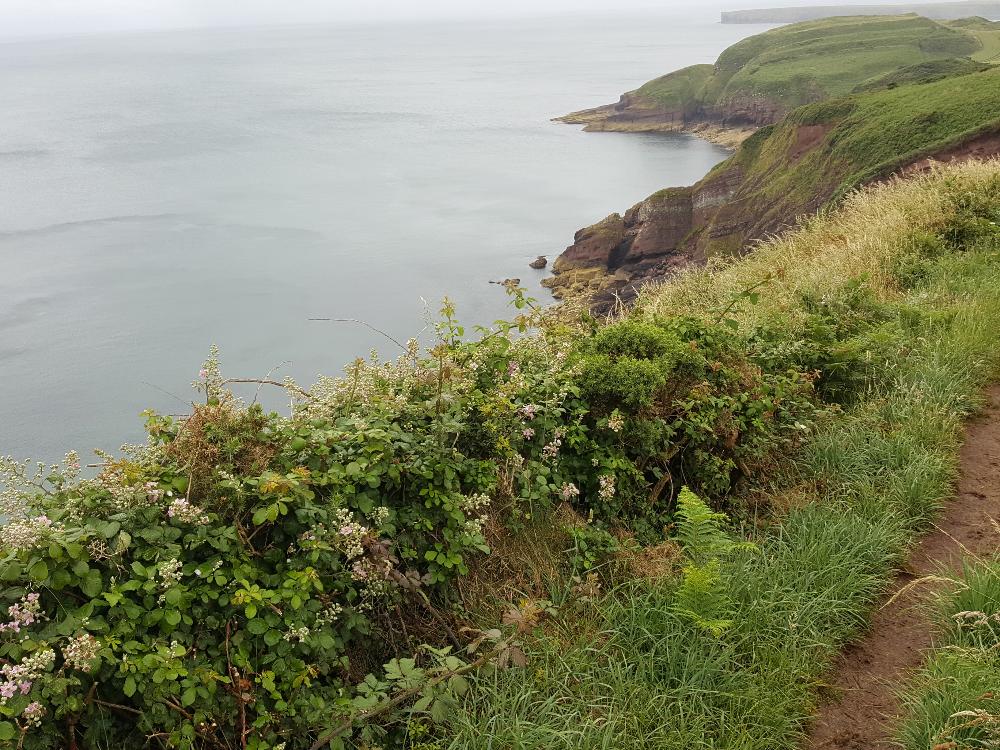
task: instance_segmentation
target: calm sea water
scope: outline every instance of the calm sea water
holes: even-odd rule
[[[499,23],[249,29],[107,35],[0,43],[0,427],[0,454],[51,459],[74,447],[83,453],[141,439],[140,410],[183,411],[201,362],[212,342],[221,346],[225,374],[244,377],[293,376],[307,384],[320,372],[338,373],[345,362],[385,342],[363,326],[309,322],[312,317],[357,317],[402,339],[420,333],[445,293],[454,298],[466,323],[486,323],[506,314],[503,292],[487,282],[514,276],[534,287],[542,275],[525,267],[538,253],[553,256],[570,242],[574,231],[667,185],[692,183],[726,155],[717,147],[686,136],[590,134],[548,121],[552,116],[604,102],[656,75],[687,64],[712,61],[723,48],[760,28],[718,25],[714,11],[700,17],[550,19]]]

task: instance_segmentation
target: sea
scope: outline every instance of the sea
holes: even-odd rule
[[[218,345],[225,376],[279,380],[290,375],[305,386],[375,348],[384,356],[395,355],[393,340],[430,336],[443,298],[451,297],[467,329],[510,315],[499,279],[517,278],[544,303],[552,302],[527,263],[542,253],[552,259],[571,242],[574,232],[666,186],[691,184],[728,155],[724,149],[688,135],[586,133],[550,118],[610,101],[647,80],[690,64],[712,62],[725,47],[765,27],[720,25],[716,11],[692,10],[681,15],[561,16],[492,21],[226,28],[0,40],[0,454],[52,462],[72,448],[84,455],[143,440],[141,410],[184,414],[196,396],[191,387],[211,346]],[[286,406],[283,394],[250,386],[240,394],[277,410]]]

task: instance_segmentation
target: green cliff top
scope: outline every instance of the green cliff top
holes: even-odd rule
[[[725,118],[727,110],[758,106],[787,111],[802,105],[851,93],[857,88],[903,69],[946,60],[966,60],[993,61],[1000,53],[1000,25],[979,18],[950,23],[941,23],[915,15],[870,17],[838,17],[789,25],[747,38],[724,51],[714,66],[701,65],[689,67],[649,82],[633,93],[639,102],[669,109],[683,109],[686,114],[719,110]]]

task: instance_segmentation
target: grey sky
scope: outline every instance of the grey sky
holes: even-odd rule
[[[640,9],[671,9],[698,8],[702,13],[710,7],[729,8],[780,5],[815,4],[805,0],[715,0],[696,2],[677,0],[329,0],[0,0],[0,36],[48,35],[68,32],[247,24],[372,21],[376,20],[537,14],[547,13],[608,11],[613,12]]]

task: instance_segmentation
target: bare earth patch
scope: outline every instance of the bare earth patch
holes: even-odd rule
[[[844,649],[827,681],[835,698],[820,707],[803,748],[807,750],[899,750],[892,738],[901,711],[896,692],[923,663],[924,653],[932,644],[935,628],[921,607],[928,589],[916,586],[893,600],[893,596],[914,580],[946,570],[960,571],[962,557],[991,555],[997,551],[999,538],[991,519],[1000,519],[1000,385],[988,391],[988,407],[969,425],[961,453],[961,472],[955,499],[948,503],[934,529],[914,549],[885,599],[892,602],[876,612],[866,637]]]

